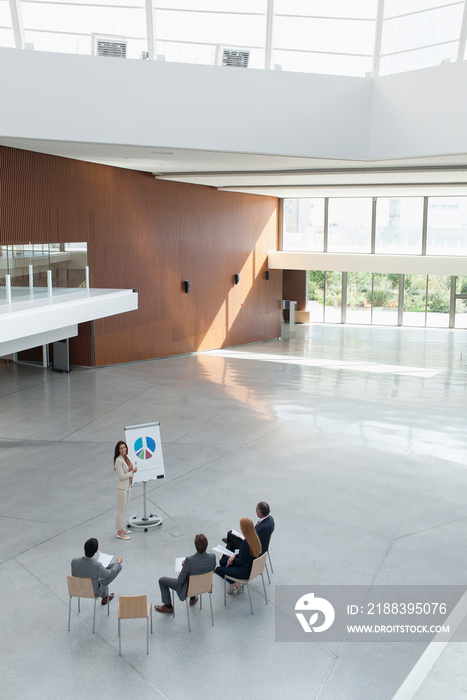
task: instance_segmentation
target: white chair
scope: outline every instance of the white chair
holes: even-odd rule
[[[252,568],[248,579],[239,579],[227,574],[224,580],[224,605],[226,605],[226,591],[228,583],[226,579],[239,583],[247,587],[248,590],[251,613],[253,616],[253,610],[249,585],[252,580],[261,574],[266,603],[268,605],[268,600],[265,586],[263,573],[266,565],[267,552],[253,560]]]
[[[212,586],[213,570],[204,574],[192,575],[189,576],[189,583],[186,601],[186,607],[189,633],[191,631],[189,609],[189,601],[190,597],[199,596],[200,598],[200,611],[202,608],[202,594],[207,593],[209,594],[210,607],[211,611],[212,627],[214,624],[212,602]],[[173,589],[172,594],[172,598],[173,616],[175,616],[175,592]]]
[[[72,597],[78,597],[78,613],[80,613],[80,598],[89,598],[94,600],[94,604],[93,627],[92,631],[94,635],[95,629],[96,605],[97,599],[94,593],[92,578],[84,578],[71,576],[67,576],[68,588],[70,598],[69,599],[69,607],[68,630],[70,632],[71,610],[71,605]],[[108,616],[110,613],[110,600],[107,605]]]
[[[121,619],[129,619],[146,618],[147,624],[147,654],[149,654],[149,617],[151,621],[151,635],[153,631],[152,620],[152,607],[151,603],[147,601],[147,595],[141,595],[137,596],[119,596],[118,609],[118,625],[119,647],[119,654],[121,657]]]

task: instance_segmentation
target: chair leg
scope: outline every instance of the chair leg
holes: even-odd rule
[[[266,560],[265,569],[268,577],[268,581],[270,585],[271,581],[269,573],[267,561]]]
[[[78,613],[80,613],[80,599],[78,596]]]
[[[188,629],[190,633],[191,631],[190,620],[189,611],[188,596],[186,599],[186,606],[188,625]]]
[[[268,550],[268,555],[269,561],[271,568],[271,573],[275,573],[274,572],[272,564],[272,561],[270,556],[269,549]]]
[[[212,603],[212,592],[209,592],[209,597],[211,613],[212,622],[212,626],[214,626],[213,612]]]
[[[224,606],[226,606],[226,591],[227,583],[225,577],[224,579]]]
[[[147,654],[149,654],[149,616],[147,619]]]
[[[251,598],[250,587],[248,583],[244,585],[246,586],[248,590],[250,606],[251,610],[251,614],[253,615],[253,610]]]
[[[70,597],[69,600],[69,609],[68,626],[68,631],[70,631],[71,613],[71,607],[72,597]]]
[[[153,617],[152,606],[151,604],[150,611],[151,627],[151,635],[153,632]]]
[[[199,597],[200,599],[200,610],[202,610],[202,595],[201,593]]]
[[[175,616],[175,592],[176,591],[172,590],[172,614],[174,618]]]
[[[263,588],[265,596],[266,602],[267,605],[268,603],[268,601],[267,594],[265,586],[264,578],[263,574],[261,574],[262,578]]]
[[[119,646],[119,656],[121,656],[121,621],[119,617],[118,622],[118,628]]]
[[[93,625],[93,635],[95,631],[95,627],[96,609],[96,604],[97,600],[98,599],[94,598],[94,608]]]

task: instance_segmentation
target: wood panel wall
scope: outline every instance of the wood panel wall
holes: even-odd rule
[[[136,288],[139,296],[139,310],[93,322],[95,365],[102,365],[161,357],[270,339],[280,336],[282,281],[281,271],[271,271],[269,281],[265,279],[268,249],[276,249],[278,205],[276,198],[220,192],[213,188],[158,181],[150,174],[104,166],[0,146],[0,243],[87,241],[91,286],[98,288]],[[91,324],[82,324],[79,337],[71,343],[71,363],[79,365],[91,365]],[[191,290],[187,295],[182,289],[182,280],[190,280]],[[233,273],[240,273],[240,283],[234,286]]]

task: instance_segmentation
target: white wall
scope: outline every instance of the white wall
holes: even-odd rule
[[[2,104],[0,115],[0,136],[157,147],[229,151],[233,152],[364,160],[397,158],[467,152],[467,63],[450,64],[374,80],[369,79],[168,63],[25,51],[0,48],[0,89]]]
[[[467,61],[461,63],[445,64],[432,68],[381,78],[373,82],[369,152],[372,159],[386,159],[413,156],[441,155],[456,153],[467,153],[467,72]]]
[[[0,52],[0,90],[2,105],[0,112],[0,136],[84,142],[305,156],[359,158],[367,155],[371,90],[371,81],[367,79],[193,65],[25,51],[2,48]]]

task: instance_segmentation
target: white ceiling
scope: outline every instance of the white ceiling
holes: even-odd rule
[[[0,141],[2,145],[80,160],[151,173],[161,179],[214,187],[227,190],[287,198],[299,197],[393,195],[452,195],[467,194],[467,154],[444,155],[386,161],[355,161],[317,158],[302,158],[274,155],[187,150],[153,147],[143,147],[41,140],[3,137]]]

